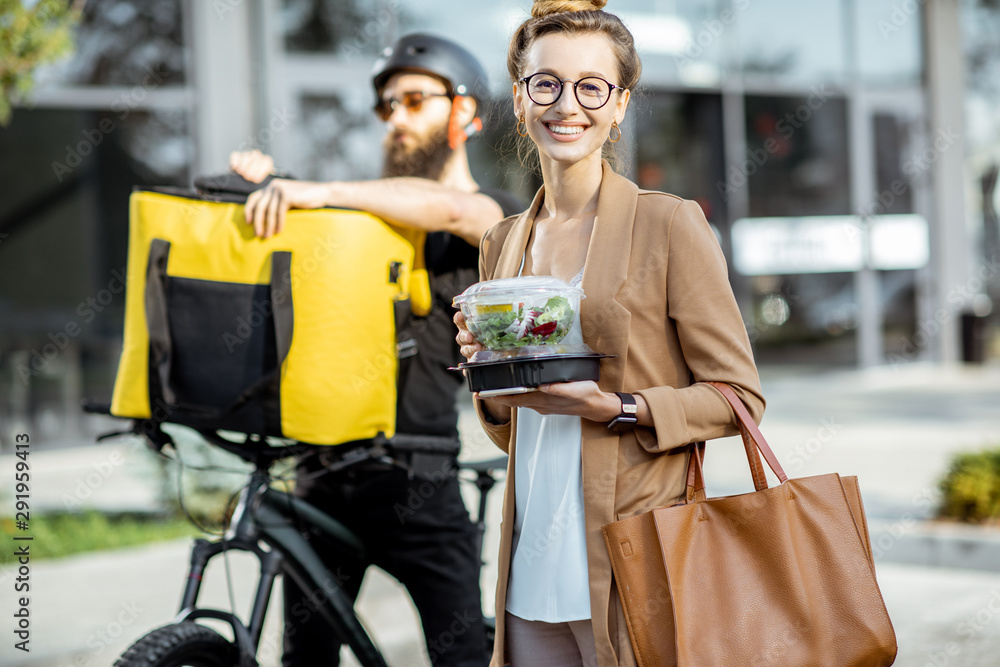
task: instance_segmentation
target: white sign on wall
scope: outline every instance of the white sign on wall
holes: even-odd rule
[[[732,226],[733,259],[736,270],[747,276],[812,273],[851,272],[861,270],[865,265],[865,234],[871,245],[871,268],[881,270],[919,268],[927,264],[929,254],[927,221],[919,215],[882,215],[863,220],[860,216],[826,216],[740,219]]]

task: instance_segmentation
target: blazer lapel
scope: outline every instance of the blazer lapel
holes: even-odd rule
[[[606,391],[621,391],[623,386],[630,318],[630,312],[615,300],[627,278],[630,256],[632,231],[637,203],[638,187],[629,180],[615,173],[605,160],[602,165],[603,174],[594,227],[588,250],[583,281],[583,287],[586,297],[581,303],[581,324],[585,341],[596,351],[617,356],[602,363],[600,386]]]

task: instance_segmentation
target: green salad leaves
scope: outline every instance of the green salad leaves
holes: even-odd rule
[[[516,304],[505,311],[499,307],[482,309],[478,315],[466,319],[469,329],[480,343],[487,349],[500,349],[559,342],[568,332],[573,323],[574,311],[569,300],[561,296],[555,296],[548,299],[544,306],[540,309],[522,304]]]

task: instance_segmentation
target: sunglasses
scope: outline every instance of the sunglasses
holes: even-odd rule
[[[403,92],[401,98],[392,97],[379,99],[374,108],[375,112],[382,121],[387,121],[398,107],[401,103],[405,107],[408,113],[414,113],[419,112],[426,98],[435,97],[451,97],[448,93],[437,93],[417,91],[411,92]]]

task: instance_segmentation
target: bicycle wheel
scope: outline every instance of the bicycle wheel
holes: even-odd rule
[[[212,629],[193,622],[183,622],[155,629],[138,640],[114,663],[114,667],[234,667],[239,665],[239,649]],[[253,660],[250,664],[256,666],[257,662]]]

